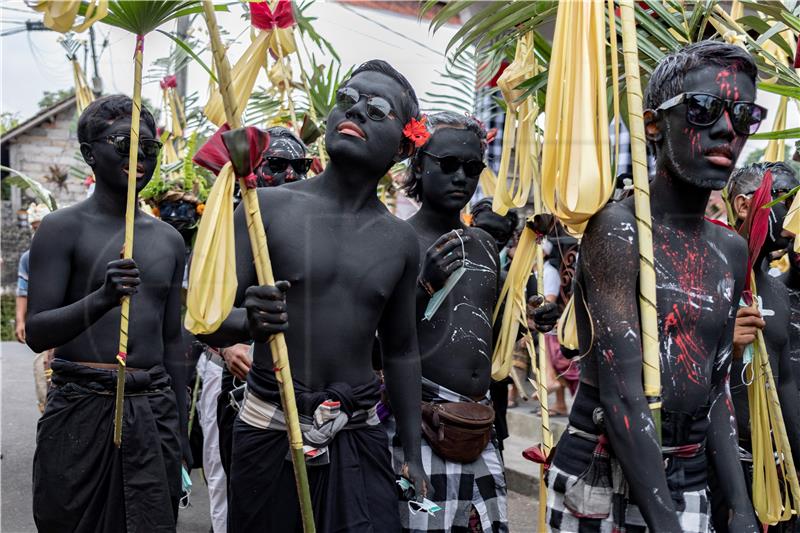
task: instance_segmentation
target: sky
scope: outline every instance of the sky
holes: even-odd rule
[[[448,41],[458,28],[446,25],[434,35],[428,31],[428,21],[420,21],[416,18],[326,1],[316,0],[306,12],[318,18],[314,23],[315,30],[332,44],[339,55],[345,70],[350,66],[356,66],[369,59],[385,59],[407,77],[419,96],[432,89],[436,71],[443,70],[445,62],[444,53]],[[0,38],[0,72],[2,79],[0,111],[18,113],[21,120],[35,114],[43,91],[71,88],[73,83],[71,67],[58,40],[61,35],[54,32],[24,32]],[[99,33],[99,42],[108,34],[109,45],[102,55],[99,68],[106,94],[118,92],[132,94],[134,39],[129,33],[101,24],[95,26]],[[248,22],[242,19],[243,7],[233,6],[230,13],[218,13],[219,24],[233,37],[239,37],[229,51],[229,58],[233,64],[249,43]],[[2,30],[14,25],[8,21],[41,20],[41,15],[27,8],[22,0],[2,0]],[[149,61],[168,55],[172,41],[161,34],[151,33],[145,40],[145,75]],[[193,63],[189,69],[188,94],[196,90],[205,96],[210,76],[198,65]],[[156,105],[160,101],[161,93],[157,81],[143,86],[143,95]],[[311,48],[319,63],[328,64],[332,57]],[[209,66],[212,62],[211,52],[200,55]],[[263,72],[256,85],[266,85],[266,78]],[[198,19],[194,26],[204,31],[203,19]],[[176,24],[170,23],[165,29],[173,31]],[[89,39],[87,31],[81,38]]]
[[[313,23],[316,31],[332,43],[341,58],[344,69],[374,58],[386,59],[408,78],[420,97],[433,89],[445,62],[444,52],[448,41],[458,28],[448,25],[431,35],[426,21],[411,17],[322,0],[316,0],[307,11],[318,19]],[[0,111],[16,113],[23,120],[34,114],[43,91],[71,88],[73,83],[71,68],[58,41],[60,35],[54,32],[22,32],[15,35],[0,37]],[[133,37],[123,31],[97,23],[100,41],[108,35],[109,45],[103,52],[100,61],[100,74],[105,84],[104,93],[132,93],[133,73]],[[243,7],[233,6],[231,13],[218,13],[219,24],[231,35],[239,38],[229,51],[231,62],[235,62],[249,43],[248,22],[242,18]],[[0,17],[4,30],[17,21],[41,20],[41,15],[30,10],[22,0],[3,0]],[[167,55],[172,41],[159,33],[147,35],[145,46],[145,75],[148,62]],[[193,62],[189,68],[188,93],[198,90],[204,102],[209,80],[207,73]],[[761,91],[757,101],[769,109],[769,117],[760,131],[771,131],[779,97]],[[143,95],[156,105],[160,105],[161,93],[157,81],[143,86]],[[790,104],[786,128],[800,127],[800,110],[795,102]],[[740,161],[744,161],[750,151],[764,146],[767,141],[748,141]],[[330,63],[331,57],[312,49],[319,63]],[[200,55],[207,64],[212,64],[210,51]],[[200,31],[204,30],[204,23],[199,18],[194,25]],[[262,73],[256,85],[266,85],[266,76]],[[174,22],[165,29],[174,31]]]

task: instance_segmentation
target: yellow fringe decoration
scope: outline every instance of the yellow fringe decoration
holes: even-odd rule
[[[82,21],[76,24],[76,19],[83,0],[40,0],[31,8],[44,14],[44,25],[50,29],[62,33],[73,31],[79,33],[84,31],[95,22],[105,17],[108,11],[108,0],[88,0],[85,14]]]
[[[75,87],[76,105],[78,114],[81,114],[88,105],[95,100],[94,94],[87,82],[84,74],[77,60],[73,59],[72,62],[74,83]]]
[[[497,177],[490,167],[487,166],[480,175],[479,179],[479,183],[483,192],[484,196],[494,197],[496,188],[497,181]]]
[[[542,184],[544,204],[573,232],[582,233],[587,221],[605,205],[613,192],[614,181],[611,172],[608,125],[605,32],[605,3],[601,0],[586,0],[578,2],[559,2],[548,80],[542,160]],[[618,93],[616,73],[613,77],[615,101]],[[611,56],[616,62],[616,53]]]
[[[206,334],[216,331],[233,308],[237,287],[233,219],[233,199],[234,185],[236,180],[231,162],[222,168],[211,189],[200,222],[194,248],[192,267],[189,272],[188,289],[184,327],[193,334]]]
[[[534,51],[534,37],[531,31],[518,40],[514,61],[505,70],[498,79],[497,84],[501,91],[507,106],[500,166],[495,183],[493,210],[501,215],[505,215],[510,208],[519,208],[526,204],[530,195],[531,185],[534,179],[538,180],[538,150],[534,150],[530,143],[535,131],[535,121],[540,113],[534,97],[530,95],[520,102],[523,92],[516,88],[519,84],[537,74],[538,68]],[[510,169],[512,158],[512,147],[514,151],[514,168]]]
[[[573,292],[558,322],[558,338],[561,345],[571,350],[577,350],[579,346],[577,331],[577,320],[575,314],[575,296]]]

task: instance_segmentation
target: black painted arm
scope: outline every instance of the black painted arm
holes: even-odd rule
[[[725,330],[717,352],[712,377],[712,402],[707,440],[708,453],[719,479],[719,486],[733,514],[730,518],[730,531],[758,531],[752,505],[748,496],[746,485],[738,454],[738,441],[737,428],[729,384],[733,345],[732,344],[735,319],[742,288],[741,284],[737,284],[737,289],[734,293],[733,304]]]
[[[598,384],[601,404],[605,415],[605,431],[629,485],[630,492],[651,531],[681,532],[681,528],[666,481],[662,456],[650,410],[643,391],[642,374],[642,354],[638,307],[638,249],[636,245],[633,216],[606,209],[594,217],[587,228],[580,257],[586,288],[586,304],[593,322],[595,335],[593,352],[598,361]]]
[[[70,278],[72,248],[73,244],[71,236],[79,233],[70,227],[69,220],[60,213],[54,213],[43,220],[32,242],[30,254],[29,290],[26,326],[26,341],[34,352],[39,352],[65,344],[84,332],[110,310],[120,305],[119,301],[109,301],[105,295],[102,286],[80,300],[64,305],[67,287],[66,281]]]

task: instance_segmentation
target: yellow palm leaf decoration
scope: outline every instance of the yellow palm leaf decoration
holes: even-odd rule
[[[34,10],[43,13],[45,26],[57,32],[64,33],[71,31],[81,33],[87,29],[95,22],[104,18],[108,12],[108,0],[92,0],[88,2],[80,0],[39,0],[32,6]],[[83,20],[76,24],[76,20],[82,7],[84,8]]]
[[[769,162],[780,162],[785,160],[785,141],[782,139],[773,139],[768,142],[762,161]],[[781,96],[773,125],[772,131],[780,131],[786,128],[787,109],[788,101],[787,96]]]
[[[661,391],[660,354],[658,340],[658,319],[656,305],[656,279],[654,265],[651,216],[646,147],[643,114],[643,102],[639,70],[637,38],[633,0],[621,0],[619,4],[621,21],[630,129],[633,182],[639,256],[639,302],[640,324],[642,337],[643,381],[644,393],[652,411],[656,431],[660,441],[661,429]]]
[[[232,94],[234,108],[233,112],[240,117],[251,94],[260,69],[267,67],[267,51],[271,49],[278,59],[278,63],[283,64],[283,58],[296,50],[292,27],[295,23],[290,0],[279,0],[271,3],[265,2],[250,2],[251,24],[259,30],[250,45],[231,70]],[[215,89],[204,111],[206,115],[214,124],[221,126],[225,120],[225,112],[220,91]]]
[[[500,166],[495,182],[493,205],[493,210],[501,215],[505,215],[510,208],[518,208],[525,205],[530,194],[532,179],[538,179],[538,151],[534,151],[531,144],[535,128],[535,121],[539,114],[539,110],[532,95],[526,97],[520,102],[523,92],[517,89],[518,85],[537,74],[538,68],[534,51],[534,34],[530,32],[518,40],[514,60],[504,71],[498,79],[497,84],[501,91],[507,106],[507,110],[503,134],[503,143]],[[514,169],[511,168],[512,148],[514,148]]]
[[[303,450],[303,445],[286,342],[283,334],[279,333],[270,338],[269,344],[281,398],[281,402],[287,424],[287,433],[296,483],[304,531],[308,533],[313,533],[315,529],[313,512]],[[257,194],[255,188],[248,188],[243,178],[240,183],[248,233],[253,254],[258,283],[262,285],[275,283],[270,260],[267,239],[260,210]],[[240,115],[233,96],[234,85],[231,76],[230,67],[222,44],[212,1],[203,0],[203,8],[209,32],[215,64],[218,74],[220,94],[227,123],[233,128],[240,127]]]
[[[613,192],[614,180],[611,171],[608,124],[605,36],[605,3],[601,0],[559,3],[549,71],[545,113],[545,125],[542,158],[542,185],[544,205],[574,232],[581,233],[590,217],[605,205]]]
[[[72,58],[73,75],[75,87],[76,105],[78,114],[82,113],[83,111],[95,98],[94,94],[87,82],[84,74],[77,60]]]
[[[234,304],[237,287],[234,240],[233,215],[233,191],[236,178],[231,164],[229,161],[220,171],[208,197],[196,238],[192,263],[189,275],[189,288],[186,305],[187,309],[184,324],[187,330],[194,334],[204,334],[216,331],[228,315]]]

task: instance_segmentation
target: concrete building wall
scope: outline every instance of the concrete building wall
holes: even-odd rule
[[[77,166],[82,169],[82,175],[88,175],[90,171],[88,166],[74,158],[79,150],[77,135],[77,119],[74,109],[58,114],[54,120],[44,122],[9,141],[9,161],[12,168],[37,180],[52,192],[56,198],[59,207],[65,207],[85,198],[87,192],[81,180],[71,175],[70,167]],[[23,194],[21,207],[26,208],[31,199]],[[68,175],[62,183],[55,176],[62,173]]]
[[[16,287],[18,262],[21,254],[30,247],[31,233],[30,228],[26,225],[22,228],[18,222],[18,216],[10,201],[3,201],[0,210],[2,217],[2,262],[0,266],[0,282],[3,292],[13,291]]]

